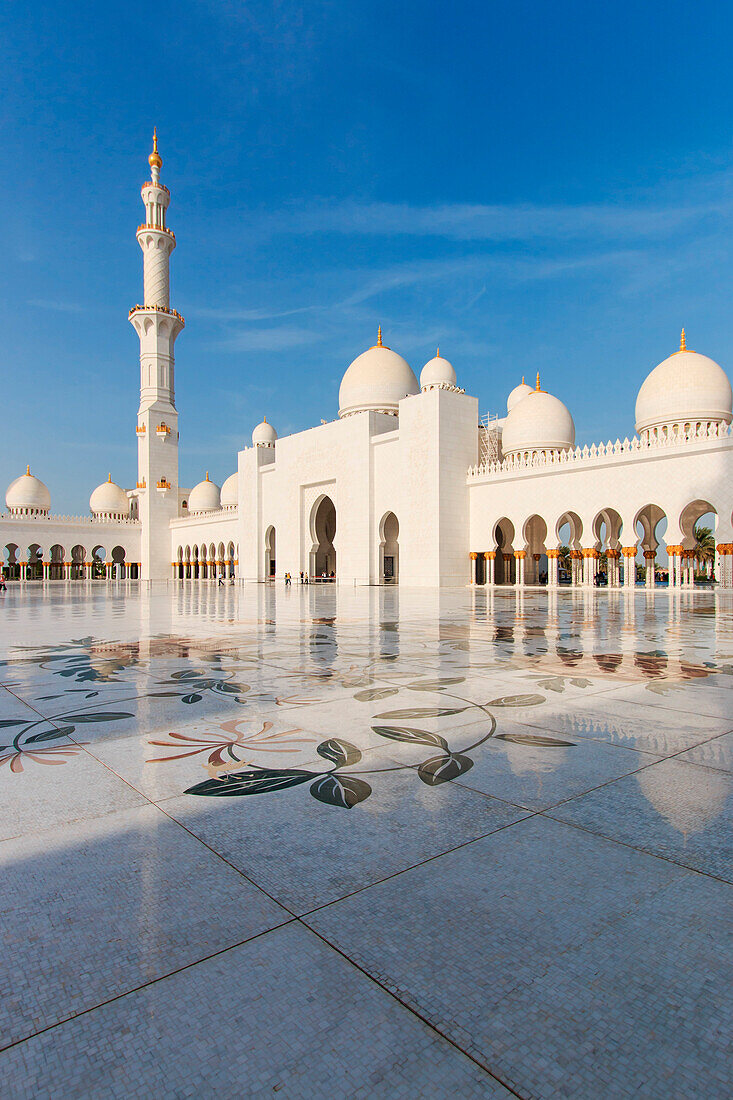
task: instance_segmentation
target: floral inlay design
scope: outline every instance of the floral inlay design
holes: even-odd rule
[[[218,728],[231,735],[228,739],[171,733],[166,741],[150,740],[149,745],[181,750],[169,756],[152,758],[148,763],[158,763],[206,753],[209,778],[188,788],[184,793],[204,797],[237,797],[273,793],[308,783],[311,797],[329,806],[350,809],[369,798],[380,774],[408,770],[427,786],[435,786],[458,779],[472,768],[475,760],[469,755],[494,736],[519,744],[550,748],[574,746],[574,742],[535,734],[498,734],[494,708],[532,706],[545,701],[544,695],[522,694],[496,698],[485,704],[476,703],[452,691],[466,679],[460,676],[416,680],[403,686],[410,691],[443,694],[446,705],[405,707],[372,714],[370,730],[385,740],[424,748],[428,751],[420,763],[355,769],[363,760],[362,749],[338,736],[317,743],[315,753],[330,766],[323,767],[281,768],[258,766],[244,759],[247,752],[297,752],[300,744],[315,739],[297,729],[272,734],[272,723],[265,722],[259,731],[245,734],[242,721],[223,722]],[[460,728],[451,743],[447,737],[414,724],[421,720],[458,715],[473,708],[486,720],[480,736],[465,744],[460,744]],[[399,693],[396,687],[386,686],[357,691],[353,697],[360,702],[375,702]]]

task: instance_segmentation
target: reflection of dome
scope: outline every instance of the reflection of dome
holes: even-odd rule
[[[51,504],[49,489],[43,482],[31,474],[29,465],[25,474],[15,479],[8,488],[6,494],[6,506],[11,513],[18,514],[48,514]]]
[[[238,472],[234,471],[224,482],[221,488],[220,501],[221,507],[228,507],[237,506],[238,502]]]
[[[731,777],[725,773],[667,761],[662,764],[646,768],[635,774],[635,778],[642,793],[654,809],[678,832],[687,835],[701,832],[722,813],[727,799],[733,789]]]
[[[353,361],[343,376],[339,392],[339,416],[343,417],[364,411],[372,410],[397,415],[399,401],[405,397],[421,392],[418,381],[408,363],[397,353],[382,345],[380,327],[377,345],[364,352]]]
[[[188,509],[190,513],[197,512],[205,512],[215,510],[220,507],[220,490],[218,486],[209,480],[209,475],[207,470],[206,479],[195,486],[189,494]]]
[[[511,391],[507,399],[507,413],[511,412],[515,405],[525,396],[530,393],[534,392],[530,386],[526,384],[523,376],[522,382]]]
[[[425,364],[420,375],[420,386],[423,390],[432,388],[455,387],[457,379],[456,373],[451,363],[440,355],[437,348],[436,356]]]
[[[264,446],[273,447],[277,439],[277,433],[273,427],[268,423],[265,416],[262,422],[255,427],[252,434],[252,440],[253,446]]]
[[[550,451],[565,450],[575,445],[575,429],[573,419],[567,407],[556,397],[539,389],[539,374],[536,389],[522,397],[507,415],[502,432],[502,450],[505,455],[523,451]]]
[[[129,505],[126,493],[120,486],[112,482],[110,473],[107,482],[103,483],[96,488],[91,495],[89,504],[91,512],[96,515],[125,516],[129,513]]]
[[[683,329],[680,349],[656,366],[646,378],[639,391],[636,403],[636,432],[641,433],[655,427],[678,425],[681,430],[686,424],[732,422],[733,395],[728,377],[718,364],[706,356],[687,349]]]

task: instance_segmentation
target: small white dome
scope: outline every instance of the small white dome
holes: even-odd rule
[[[253,446],[273,446],[278,438],[277,433],[273,427],[267,421],[265,416],[262,422],[255,427],[252,434],[252,442]]]
[[[11,513],[37,513],[48,514],[51,504],[50,493],[47,487],[42,481],[31,474],[29,465],[25,474],[20,476],[11,483],[6,492],[6,506]]]
[[[221,488],[220,501],[221,507],[226,507],[237,506],[238,502],[238,472],[236,471],[226,478]]]
[[[420,377],[420,386],[423,390],[435,387],[447,386],[456,387],[457,376],[452,364],[446,359],[440,356],[438,348],[436,356],[427,362],[423,368]]]
[[[202,512],[206,512],[218,509],[220,506],[220,488],[214,483],[209,480],[208,470],[205,480],[197,484],[190,492],[188,500],[188,513]]]
[[[111,480],[111,473],[107,482],[103,483],[96,488],[91,495],[89,504],[91,512],[96,515],[126,516],[129,512],[129,505],[127,496],[124,490]]]
[[[381,327],[378,332],[378,343],[357,357],[349,366],[342,379],[339,392],[339,416],[343,417],[364,411],[377,411],[397,415],[399,401],[407,396],[418,394],[420,389],[417,379],[409,365],[402,357],[381,343]]]
[[[682,422],[718,421],[732,422],[733,395],[728,377],[718,364],[706,356],[687,349],[683,330],[680,349],[655,367],[642,384],[637,397],[635,415],[637,433],[658,426]]]
[[[521,384],[517,385],[510,393],[507,399],[507,413],[511,412],[518,402],[528,394],[534,392],[531,386],[526,384],[523,376]]]
[[[507,415],[502,432],[502,450],[505,455],[520,451],[553,450],[565,450],[575,445],[575,428],[572,416],[562,401],[545,391],[537,389],[525,395]]]

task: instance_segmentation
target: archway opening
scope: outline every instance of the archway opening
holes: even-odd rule
[[[496,523],[494,531],[494,540],[496,549],[495,568],[495,585],[515,584],[515,564],[513,543],[515,531],[513,525],[509,519],[503,518]]]
[[[312,531],[313,543],[310,556],[310,573],[312,579],[329,580],[335,579],[336,573],[336,552],[334,544],[336,532],[336,509],[331,497],[325,496],[316,505],[312,519]]]
[[[266,531],[265,536],[265,579],[275,578],[276,573],[276,531],[274,526],[269,526]]]
[[[546,541],[547,535],[547,523],[540,515],[536,514],[529,517],[524,526],[525,549],[527,553],[525,564],[525,583],[536,585],[548,584],[548,565]]]
[[[388,512],[381,521],[380,528],[380,582],[386,584],[397,584],[399,580],[399,525],[396,515],[392,512]]]
[[[682,544],[685,549],[692,552],[694,573],[697,577],[698,583],[704,583],[712,580],[714,576],[716,554],[715,550],[716,542],[715,534],[718,521],[717,511],[711,503],[705,500],[699,499],[688,504],[681,512],[679,526],[683,536]]]
[[[71,557],[71,579],[83,579],[85,574],[85,569],[86,551],[84,546],[77,544],[72,548]]]

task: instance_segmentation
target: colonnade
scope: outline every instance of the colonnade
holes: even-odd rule
[[[141,569],[140,563],[107,561],[103,562],[68,562],[40,561],[32,564],[26,560],[22,560],[18,563],[20,580],[31,582],[39,580],[48,581],[111,580],[139,579]],[[61,570],[61,576],[51,577],[51,569]],[[37,578],[34,574],[39,565],[42,569],[42,576]],[[103,576],[95,576],[94,569],[103,568]]]
[[[514,560],[513,580],[505,580],[503,585],[521,587],[540,584],[539,565],[542,555],[522,550],[507,553],[500,550],[471,553],[471,585],[496,586],[496,558],[501,553],[504,564],[503,577],[512,577],[511,564]],[[639,551],[638,545],[606,549],[608,587],[629,589],[636,587],[636,562]],[[593,547],[570,550],[570,586],[578,588],[595,588],[597,581],[601,552]],[[684,548],[681,544],[668,544],[666,548],[669,560],[669,588],[692,588],[694,584],[695,555],[693,550]],[[733,588],[733,543],[725,544],[717,544],[717,567],[715,573],[720,588]],[[547,588],[560,587],[560,549],[546,549],[547,565]],[[656,588],[656,550],[646,549],[642,551],[645,561],[645,587],[650,590]],[[620,568],[623,559],[623,576]]]

